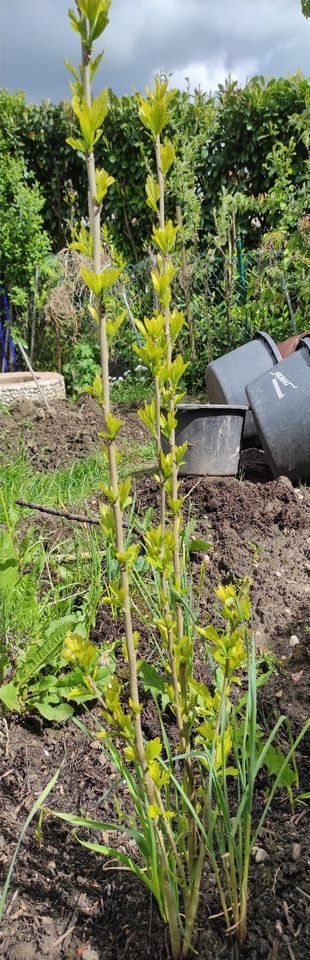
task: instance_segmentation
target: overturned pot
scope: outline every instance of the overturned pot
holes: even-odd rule
[[[293,481],[310,479],[310,336],[301,339],[296,351],[248,386],[245,391],[253,413],[256,426],[265,454],[274,476],[286,475]]]
[[[281,360],[281,355],[277,346],[271,337],[265,332],[259,331],[254,334],[253,340],[222,356],[209,364],[206,370],[205,379],[208,395],[211,403],[218,404],[242,405],[247,404],[247,400],[244,388],[255,379]],[[256,439],[256,429],[251,412],[249,410],[246,415],[243,439],[247,444]]]
[[[248,408],[241,405],[183,404],[178,406],[177,411],[176,444],[181,445],[186,442],[188,446],[184,458],[184,462],[179,472],[182,476],[198,475],[205,476],[233,476],[237,474],[241,447],[241,441],[245,415]],[[169,449],[167,441],[163,436],[162,441],[164,451]]]
[[[310,331],[308,330],[301,333],[296,334],[290,338],[278,344],[278,348],[281,355],[282,359],[286,358],[296,351],[301,340],[306,337],[310,337]]]

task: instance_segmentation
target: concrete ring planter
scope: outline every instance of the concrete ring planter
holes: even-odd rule
[[[301,339],[297,350],[247,387],[246,392],[265,454],[274,476],[286,475],[293,481],[310,479],[310,336]]]
[[[30,373],[22,371],[12,373],[0,373],[0,401],[9,406],[18,401],[28,400],[38,402],[41,406],[43,402],[41,394],[37,384]],[[51,402],[66,399],[65,382],[63,376],[57,372],[40,371],[36,371],[36,378],[47,400]]]
[[[226,354],[209,364],[206,370],[205,380],[209,399],[212,403],[219,404],[247,405],[245,389],[247,385],[282,359],[277,345],[267,333],[258,331],[251,341]],[[256,429],[250,410],[246,416],[243,438],[247,443],[254,440],[256,436]]]
[[[238,471],[243,425],[247,407],[240,405],[183,404],[178,406],[177,413],[176,444],[181,445],[187,441],[188,448],[184,458],[185,462],[180,469],[180,475],[185,476],[195,475],[208,476],[227,476],[236,475]],[[163,437],[163,447],[167,452],[168,448],[167,440]]]

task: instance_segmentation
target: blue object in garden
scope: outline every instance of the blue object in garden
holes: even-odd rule
[[[0,346],[1,368],[2,372],[9,372],[10,368],[10,361],[13,370],[16,370],[16,353],[10,330],[10,314],[8,297],[6,291],[2,291],[3,297],[3,305],[5,322],[3,323],[0,318]]]

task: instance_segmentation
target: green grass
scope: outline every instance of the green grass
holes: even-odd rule
[[[122,380],[118,380],[114,383],[111,384],[111,401],[116,404],[133,405],[140,405],[152,399],[153,393],[153,387],[152,383],[146,382],[143,378],[139,379],[128,376]]]
[[[97,493],[102,482],[106,483],[108,479],[107,467],[102,453],[99,449],[95,454],[85,459],[76,461],[69,467],[47,473],[36,471],[30,466],[26,453],[21,452],[1,469],[1,487],[6,505],[13,504],[19,498],[40,503],[49,506],[69,506],[78,505],[93,494]],[[141,445],[134,443],[127,442],[123,446],[123,456],[120,466],[120,474],[124,476],[129,475],[146,466],[150,465],[154,458],[155,450],[153,441],[149,441]],[[0,506],[0,522],[3,522],[3,513]]]

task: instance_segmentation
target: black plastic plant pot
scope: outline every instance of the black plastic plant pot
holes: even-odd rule
[[[184,459],[184,463],[179,472],[183,476],[197,475],[206,476],[223,476],[236,475],[238,471],[243,426],[247,407],[238,405],[228,406],[224,405],[183,404],[177,408],[176,444],[181,445],[187,441],[188,446]],[[163,437],[163,447],[167,450],[167,442]]]
[[[267,333],[258,331],[251,341],[212,362],[207,366],[205,378],[209,401],[216,404],[248,404],[245,391],[246,386],[281,360],[281,355],[277,346],[273,340]],[[256,431],[251,411],[247,412],[242,440],[248,443],[256,438]]]
[[[268,462],[275,477],[285,475],[293,481],[310,479],[310,337],[302,339],[295,353],[283,360],[267,373],[257,379],[246,388],[246,392],[254,418],[256,427]]]

